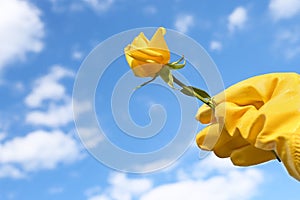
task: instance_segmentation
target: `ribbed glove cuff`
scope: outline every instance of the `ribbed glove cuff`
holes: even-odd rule
[[[292,165],[288,167],[290,175],[294,177],[295,178],[300,181],[300,134],[299,132],[292,135],[289,140],[289,147],[291,154],[291,162],[289,162],[285,163],[287,164]]]

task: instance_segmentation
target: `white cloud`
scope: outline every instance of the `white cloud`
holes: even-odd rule
[[[142,178],[128,178],[125,174],[121,173],[112,173],[109,178],[108,182],[109,182],[110,186],[103,191],[102,190],[102,194],[94,195],[89,197],[88,199],[91,200],[106,200],[110,199],[119,200],[130,200],[144,193],[150,189],[151,189],[153,183],[150,179]]]
[[[298,0],[271,0],[269,4],[269,10],[274,20],[287,19],[291,18],[295,16],[300,13],[300,1]]]
[[[222,43],[219,41],[214,40],[210,42],[210,50],[213,51],[221,51],[222,49]]]
[[[58,164],[63,163],[71,163],[82,158],[79,145],[74,138],[60,131],[52,131],[50,132],[39,130],[32,132],[23,137],[16,137],[1,144],[0,145],[0,149],[1,155],[0,160],[0,164],[4,166],[8,166],[11,168],[6,168],[7,176],[16,177],[20,173],[24,174],[27,172],[43,169],[51,169],[55,168]],[[16,169],[20,169],[19,173]],[[1,171],[3,174],[3,168]],[[2,173],[2,177],[4,176]]]
[[[180,200],[184,199],[193,200],[203,199],[218,200],[226,200],[251,199],[257,195],[258,190],[263,180],[263,175],[260,170],[253,168],[242,168],[233,166],[229,159],[222,159],[218,158],[211,153],[208,157],[203,160],[188,166],[181,166],[181,168],[173,169],[171,171],[167,171],[168,177],[172,177],[174,180],[165,182],[155,186],[153,186],[153,181],[149,178],[129,178],[125,175],[120,173],[114,173],[108,180],[110,186],[101,191],[101,193],[89,196],[88,200],[105,200],[109,199],[120,200],[129,200],[133,199],[150,200],[167,200],[165,199]],[[162,174],[161,180],[164,180]]]
[[[0,70],[7,64],[13,61],[20,59],[25,59],[28,52],[32,52],[37,53],[41,51],[43,47],[43,43],[42,40],[44,36],[44,25],[40,18],[41,14],[40,10],[27,1],[17,0],[2,1],[0,3],[0,42],[1,46],[0,51]]]
[[[135,179],[131,179],[127,178],[125,174],[121,173],[116,173],[112,174],[109,180],[109,183],[113,186],[110,191],[110,195],[115,199],[121,199],[125,200],[126,198],[123,197],[129,197],[126,199],[130,200],[133,196],[139,195],[148,190],[152,187],[152,183],[149,179],[143,178]]]
[[[114,0],[83,0],[86,4],[96,11],[99,12],[104,12],[111,8],[112,4],[113,6]]]
[[[28,112],[26,116],[26,122],[33,125],[42,125],[52,127],[57,127],[61,126],[66,125],[73,120],[73,116],[71,100],[70,102],[69,100],[67,104],[56,106],[58,105],[50,105],[47,111],[40,111],[36,110]]]
[[[220,200],[251,199],[256,193],[258,188],[258,184],[262,181],[262,175],[258,171],[253,169],[245,170],[245,172],[231,171],[224,175],[220,175],[204,180],[189,180],[181,181],[174,183],[167,184],[159,186],[153,189],[149,192],[143,195],[140,199],[143,200],[150,200],[154,199],[159,200],[163,200],[167,199],[178,200],[186,199],[193,200],[198,200],[201,196],[201,199]]]
[[[74,99],[73,98],[73,103],[74,109],[77,111],[73,113],[75,118],[80,118],[80,116],[86,113],[92,112],[93,108],[92,102],[88,101],[77,101]]]
[[[233,32],[238,29],[242,29],[245,25],[245,22],[246,24],[248,18],[247,14],[247,10],[243,7],[238,7],[229,15],[228,20],[228,28],[230,32]]]
[[[98,126],[94,127],[90,125],[87,126],[83,124],[89,124],[88,122],[86,123],[76,124],[76,129],[81,139],[84,143],[85,147],[89,149],[94,148],[103,140],[103,135],[99,134],[99,130]],[[86,120],[84,116],[92,112],[93,106],[90,101],[77,101],[73,99],[73,105],[74,111],[73,115],[76,120],[77,121],[81,121],[81,122]]]
[[[60,82],[63,78],[70,77],[74,77],[74,72],[59,66],[52,66],[50,73],[35,80],[32,91],[26,96],[25,100],[25,104],[31,108],[35,108],[27,113],[25,121],[29,124],[36,125],[41,125],[50,127],[55,128],[66,125],[73,120],[73,115],[71,97],[66,93],[66,89],[64,85]],[[43,104],[43,108],[36,109],[42,106]]]
[[[74,73],[71,71],[62,67],[58,66],[53,66],[49,74],[45,76],[39,78],[34,82],[34,86],[31,92],[25,99],[25,104],[30,107],[40,107],[44,100],[60,100],[66,98],[66,96],[65,87],[61,84],[59,82],[62,78],[69,77],[74,77]]]
[[[190,28],[194,25],[194,17],[191,15],[179,15],[176,20],[175,23],[175,28],[179,31],[183,33],[184,33],[188,32]]]
[[[259,186],[263,180],[262,174],[259,170],[251,168],[249,169],[243,169],[233,166],[229,159],[222,159],[218,158],[211,153],[207,158],[189,167],[181,168],[177,173],[178,181],[164,184],[155,187],[140,197],[141,200],[151,200],[153,199],[162,200],[166,199],[179,200],[188,198],[190,200],[198,200],[200,196],[201,199],[222,200],[247,199],[253,198],[256,194]]]

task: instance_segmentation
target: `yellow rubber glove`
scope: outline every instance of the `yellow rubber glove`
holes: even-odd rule
[[[207,124],[211,124],[198,133],[196,140],[199,147],[205,150],[214,151],[217,156],[222,157],[230,157],[234,164],[240,166],[246,166],[253,165],[275,159],[277,154],[282,161],[291,176],[300,181],[300,75],[296,73],[274,73],[253,77],[240,82],[226,89],[224,93],[220,93],[213,98],[217,106],[214,113],[208,106],[204,105],[198,111],[196,118],[202,123]]]

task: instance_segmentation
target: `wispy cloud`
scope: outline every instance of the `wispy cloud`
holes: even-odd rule
[[[38,130],[30,133],[23,137],[16,137],[0,145],[0,150],[1,154],[0,161],[0,177],[4,177],[21,178],[25,176],[27,172],[29,172],[44,169],[51,169],[55,168],[58,164],[63,163],[70,163],[82,158],[80,146],[79,145],[74,138],[60,131],[48,131]],[[29,148],[23,148],[25,147],[31,147]]]
[[[157,8],[156,7],[152,5],[147,5],[149,6],[146,6],[143,10],[145,14],[147,14],[152,15],[157,13]]]
[[[61,0],[48,0],[51,4],[51,8],[53,12],[60,13],[70,11],[76,12],[81,11],[83,11],[85,6],[84,5],[85,3],[81,1],[77,1]]]
[[[89,197],[97,196],[99,195],[101,191],[101,187],[99,186],[94,186],[96,187],[91,187],[85,190],[84,192],[85,196]],[[88,198],[90,199],[92,198]]]
[[[219,41],[214,40],[210,42],[210,47],[209,47],[211,51],[221,51],[222,49],[222,43]]]
[[[1,46],[0,51],[0,70],[4,68],[8,64],[14,61],[19,60],[25,60],[27,52],[32,52],[36,53],[40,52],[43,48],[44,29],[44,25],[41,19],[41,11],[36,7],[27,1],[15,0],[11,0],[9,1],[0,1],[0,42]]]
[[[4,132],[0,132],[0,142],[5,138],[7,134]]]
[[[26,177],[26,176],[23,171],[22,171],[15,166],[14,165],[6,164],[1,164],[0,169],[0,178],[11,178],[18,179]]]
[[[48,193],[52,195],[58,194],[63,192],[64,190],[64,188],[59,186],[52,186],[54,187],[50,187],[48,190]]]
[[[193,16],[189,14],[184,14],[186,15],[178,15],[175,22],[175,29],[183,33],[187,33],[192,26],[194,26],[194,18]]]
[[[271,0],[269,4],[269,9],[270,13],[274,20],[288,19],[293,17],[299,14],[300,12],[300,1],[298,0]]]
[[[80,60],[79,61],[83,59],[84,53],[83,52],[78,50],[74,50],[71,55],[72,59],[76,60]]]
[[[243,7],[240,6],[240,7],[235,8],[233,12],[228,16],[228,28],[230,32],[233,32],[239,29],[242,29],[245,25],[248,19],[247,10]]]
[[[298,27],[293,27],[295,28],[287,29],[283,30],[278,32],[275,37],[275,49],[279,51],[279,53],[283,55],[284,57],[288,59],[292,59],[299,55],[300,55],[300,28]]]
[[[98,12],[104,12],[111,8],[111,7],[114,3],[115,0],[83,0],[83,2],[84,2],[93,9]]]

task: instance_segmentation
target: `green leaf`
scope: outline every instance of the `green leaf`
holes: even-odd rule
[[[172,65],[180,63],[183,59],[184,61],[184,57],[183,55],[180,59],[174,62],[170,63]]]
[[[150,83],[156,79],[157,77],[157,75],[150,80],[146,82],[145,82],[142,84],[136,87],[135,89],[138,89]]]
[[[184,94],[186,94],[186,95],[195,97],[196,95],[197,94],[203,98],[209,98],[209,99],[211,98],[209,94],[203,90],[201,90],[201,89],[190,86],[186,86],[185,88],[184,86],[182,90],[181,88],[181,92]]]
[[[166,65],[175,70],[183,68],[186,64],[186,59],[185,61],[184,56],[183,56],[178,60],[174,62],[170,63],[169,63]],[[182,60],[183,60],[183,63],[179,64]]]
[[[205,98],[211,98],[209,94],[205,91],[198,88],[192,87],[193,90],[199,95]]]
[[[161,78],[171,87],[174,88],[173,78],[170,68],[168,66],[164,66],[160,71],[159,73],[158,73]]]
[[[186,64],[186,60],[183,60],[185,61],[181,64],[168,64],[168,66],[175,70],[183,68]]]
[[[180,90],[183,94],[184,94],[188,96],[190,96],[194,97],[195,96],[193,90],[189,89],[191,88],[185,87]]]

